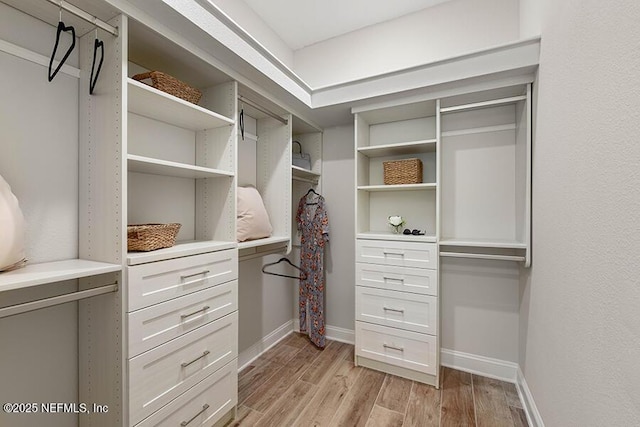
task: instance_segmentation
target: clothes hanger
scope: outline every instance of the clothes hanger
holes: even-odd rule
[[[241,101],[241,109],[239,117],[239,124],[241,133],[241,137],[244,142],[244,133],[245,129],[244,116],[244,111],[243,104]]]
[[[50,60],[48,70],[48,80],[50,83],[57,74],[73,50],[75,46],[75,30],[73,26],[66,26],[62,21],[62,9],[60,9],[59,20],[56,35],[56,39],[53,51]],[[71,31],[71,44],[64,55],[62,59],[53,73],[51,71],[53,66],[53,62],[55,57],[60,39],[61,32],[67,32]]]
[[[310,188],[304,197],[305,197],[305,199],[312,193],[320,197],[322,196],[318,193],[312,188]],[[319,203],[317,202],[305,202],[307,206],[308,205],[316,205]]]
[[[94,48],[92,65],[90,77],[90,94],[93,94],[94,89],[99,75],[100,73],[104,58],[104,45],[103,41],[99,40],[97,34],[97,27],[95,33]],[[94,71],[96,62],[97,52],[99,48],[101,51],[101,55],[99,63],[94,77]]]
[[[302,269],[294,264],[287,258],[284,257],[275,262],[263,265],[262,269],[261,271],[265,274],[295,279],[306,280],[307,276],[306,272]],[[270,272],[265,270],[267,267],[279,264],[283,261],[301,272],[301,276],[294,276],[277,273]]]

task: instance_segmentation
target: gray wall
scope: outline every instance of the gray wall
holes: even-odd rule
[[[640,216],[640,108],[639,70],[640,3],[634,0],[607,2],[577,0],[562,2],[545,0],[542,13],[542,47],[539,72],[538,107],[533,177],[533,267],[528,280],[523,280],[524,354],[521,367],[546,426],[636,426],[640,417],[640,261],[640,228],[637,223]]]

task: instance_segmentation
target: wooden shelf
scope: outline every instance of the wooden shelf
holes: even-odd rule
[[[129,154],[127,157],[129,171],[142,173],[185,178],[202,178],[231,177],[235,175],[231,172],[169,161]]]
[[[166,248],[148,252],[129,252],[127,255],[127,264],[129,266],[170,259],[229,249],[237,248],[236,242],[216,241],[190,241],[188,242],[179,242],[174,246],[170,248]]]
[[[357,189],[363,191],[375,192],[390,191],[408,191],[431,190],[435,190],[438,184],[432,183],[422,183],[420,184],[412,184],[390,185],[378,185],[362,186],[358,186]]]
[[[109,273],[121,271],[120,265],[92,261],[79,259],[66,260],[35,264],[29,264],[25,267],[17,270],[0,273],[0,292],[36,286],[51,283]]]
[[[397,234],[390,232],[377,232],[372,231],[368,232],[357,233],[356,237],[357,239],[374,240],[404,241],[415,242],[425,242],[436,243],[436,237],[432,235],[416,235],[418,236],[411,235]]]
[[[304,181],[310,181],[314,183],[318,182],[321,175],[318,173],[296,166],[292,165],[292,179],[296,179]]]
[[[128,79],[128,111],[133,113],[180,127],[196,131],[231,125],[235,122],[231,119],[156,89],[132,79]]]
[[[439,242],[440,246],[472,247],[485,248],[517,249],[527,249],[527,244],[513,240],[487,239],[441,239]]]
[[[368,157],[383,157],[399,155],[405,155],[425,153],[436,151],[436,139],[431,139],[427,140],[415,141],[410,142],[390,144],[362,147],[358,148],[358,152]]]
[[[238,249],[256,248],[261,246],[265,246],[280,243],[288,243],[290,239],[289,237],[277,236],[272,236],[272,237],[241,242],[238,243]]]

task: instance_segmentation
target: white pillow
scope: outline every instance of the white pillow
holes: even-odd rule
[[[262,199],[258,191],[255,187],[237,187],[237,241],[240,242],[262,238],[270,237],[273,230],[266,210]]]
[[[8,183],[0,175],[0,271],[4,271],[23,266],[25,261],[25,221],[17,199],[12,192]]]

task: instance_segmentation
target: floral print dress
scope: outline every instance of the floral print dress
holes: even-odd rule
[[[324,297],[325,283],[323,262],[325,245],[328,240],[329,227],[324,197],[311,193],[300,199],[296,217],[298,228],[301,232],[301,254],[300,267],[306,275],[305,280],[300,280],[299,291],[299,310],[300,332],[307,333],[307,313],[309,316],[309,329],[308,334],[312,343],[321,348],[325,347]]]

